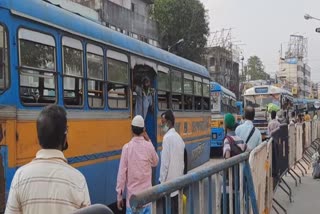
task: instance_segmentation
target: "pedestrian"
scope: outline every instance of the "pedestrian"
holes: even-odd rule
[[[235,131],[235,134],[241,138],[244,141],[247,146],[247,151],[251,151],[252,150],[259,145],[262,141],[262,139],[260,131],[258,129],[254,127],[253,122],[253,121],[255,117],[255,110],[252,106],[248,106],[245,108],[245,112],[244,116],[245,122],[237,127]]]
[[[286,115],[285,111],[281,110],[277,113],[277,117],[279,117],[277,119],[280,124],[284,124],[288,122],[287,121],[285,115]]]
[[[308,111],[306,111],[305,114],[304,119],[306,122],[310,122],[311,120],[311,118],[309,114],[308,115]]]
[[[271,120],[268,125],[268,132],[270,137],[271,135],[271,133],[275,130],[280,127],[280,123],[279,122],[276,118],[276,113],[277,112],[273,111],[271,113]]]
[[[150,77],[145,76],[147,77],[142,78],[141,85],[137,85],[134,90],[136,93],[137,94],[135,104],[135,115],[140,115],[145,119],[150,108],[153,112],[153,91],[151,88],[151,82],[149,78]]]
[[[292,112],[291,113],[291,117],[290,124],[296,124],[296,116],[294,111]]]
[[[318,115],[317,111],[315,111],[313,119],[314,121],[318,120]]]
[[[238,136],[236,136],[235,131],[236,124],[235,119],[233,115],[229,113],[227,113],[224,118],[225,129],[226,131],[226,136],[224,140],[223,153],[223,157],[227,159],[233,156],[237,155],[246,151],[246,144],[244,144],[244,141]]]
[[[303,123],[304,121],[303,115],[300,113],[298,116],[298,123]]]
[[[287,114],[287,111],[284,111],[283,114],[284,114],[284,118],[285,124],[289,124],[289,118]]]
[[[184,174],[184,157],[185,143],[181,137],[176,131],[174,127],[175,123],[175,118],[172,111],[168,110],[161,115],[162,128],[165,133],[163,140],[161,158],[160,176],[159,180],[161,184],[165,182],[181,176]],[[171,213],[178,213],[178,191],[171,193]]]
[[[246,151],[247,147],[247,146],[244,142],[240,137],[235,135],[235,128],[237,125],[235,121],[235,119],[233,115],[229,113],[227,113],[224,118],[224,122],[226,133],[224,141],[223,152],[223,157],[226,159],[240,154]],[[226,191],[227,201],[229,201],[229,196],[230,198],[229,191],[230,193],[229,187],[230,189],[229,182],[229,174],[227,171],[226,178]],[[238,169],[235,169],[233,176],[233,178],[238,177],[239,173]],[[235,195],[233,195],[233,210],[235,210]],[[235,193],[235,179],[233,179],[233,185],[232,187]],[[230,206],[228,202],[227,207],[227,213],[229,213]],[[223,204],[223,196],[221,199],[221,207]],[[239,187],[239,181],[237,186]],[[222,212],[224,210],[221,210],[221,214]]]
[[[123,195],[126,191],[126,213],[129,214],[133,213],[130,206],[130,200],[131,196],[151,187],[152,187],[152,167],[156,167],[158,163],[159,159],[157,154],[145,130],[145,126],[144,119],[139,114],[133,118],[131,125],[131,129],[133,134],[131,141],[123,146],[122,151],[118,173],[116,190],[117,192],[117,206],[119,210],[122,210],[124,206],[123,201]],[[143,214],[147,214],[151,213],[151,205],[146,205],[139,213]]]
[[[39,143],[41,148],[37,153],[35,158],[28,164],[19,168],[16,172],[12,181],[5,213],[8,214],[34,214],[38,213],[53,214],[69,214],[79,209],[90,205],[90,199],[87,184],[84,176],[76,169],[67,164],[67,160],[62,152],[67,149],[67,122],[66,111],[62,107],[55,105],[49,105],[42,110],[37,120],[37,131]]]

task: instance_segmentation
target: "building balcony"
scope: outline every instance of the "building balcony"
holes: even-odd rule
[[[157,23],[153,20],[118,5],[112,2],[108,1],[103,1],[102,21],[106,22],[111,26],[116,26],[116,27],[131,33],[134,34],[158,41],[159,41]]]

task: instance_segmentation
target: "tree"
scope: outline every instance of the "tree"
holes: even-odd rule
[[[171,51],[182,57],[198,62],[200,62],[203,51],[207,41],[207,37],[209,34],[208,20],[206,12],[202,3],[198,0],[155,0],[155,1],[152,13],[152,17],[158,22],[159,26],[160,38],[162,45],[166,50],[168,46],[172,46]],[[173,45],[183,38],[184,41],[179,44]]]
[[[249,76],[252,77],[249,79],[254,80],[266,80],[270,78],[270,75],[265,72],[264,70],[264,66],[261,60],[258,56],[252,56],[248,59],[247,63],[247,67],[246,71]]]

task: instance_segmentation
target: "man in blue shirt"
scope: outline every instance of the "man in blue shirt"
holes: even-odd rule
[[[247,151],[251,151],[252,150],[259,145],[262,141],[262,139],[260,131],[256,128],[254,127],[253,122],[255,115],[255,110],[252,106],[248,106],[245,108],[245,112],[244,116],[245,122],[237,127],[235,131],[236,136],[239,136],[247,145]]]
[[[142,85],[140,86],[137,85],[134,90],[135,90],[137,97],[136,95],[135,112],[135,116],[140,115],[141,115],[145,120],[150,106],[152,110],[153,108],[153,91],[151,88],[151,82],[149,78],[148,77],[144,77],[142,80]]]

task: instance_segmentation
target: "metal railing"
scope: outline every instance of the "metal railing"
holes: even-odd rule
[[[252,210],[252,214],[258,214],[258,210],[254,187],[249,162],[250,153],[243,153],[217,164],[213,164],[175,179],[162,184],[157,185],[138,194],[131,197],[130,204],[133,212],[137,212],[147,204],[152,203],[152,214],[161,213],[171,214],[171,194],[178,191],[178,213],[202,214],[207,213],[234,213],[239,214],[248,213]],[[187,197],[185,204],[184,197]]]

